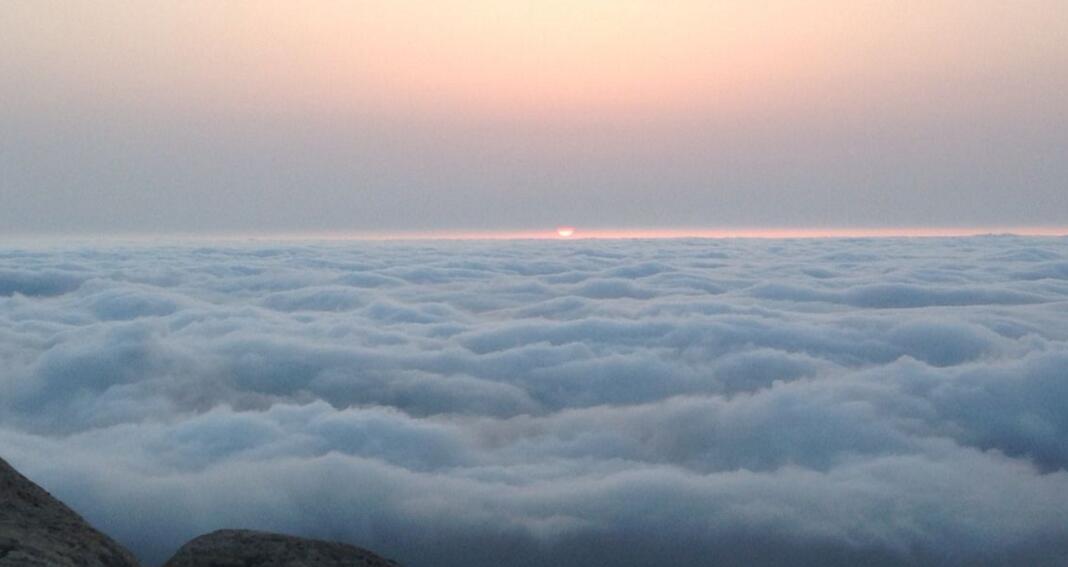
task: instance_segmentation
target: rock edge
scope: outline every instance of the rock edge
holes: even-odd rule
[[[343,543],[303,538],[273,533],[245,530],[219,530],[196,538],[185,544],[163,567],[254,566],[270,566],[363,567],[399,567],[396,562],[381,557],[363,548]]]
[[[0,567],[140,567],[131,553],[109,537],[94,528],[75,512],[0,458]],[[183,545],[163,567],[399,567],[398,563],[356,546],[338,542],[303,538],[275,533],[229,529],[216,531],[195,538]]]
[[[45,490],[17,471],[0,458],[0,567],[75,566],[84,567],[136,567],[138,563],[132,554],[112,539],[95,529],[79,515]]]

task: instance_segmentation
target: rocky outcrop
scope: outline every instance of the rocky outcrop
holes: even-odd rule
[[[110,538],[93,528],[75,512],[0,459],[0,567],[137,567],[137,562],[131,554]]]
[[[137,567],[138,563],[131,554],[114,541],[85,522],[79,515],[0,459],[0,567]],[[383,558],[367,550],[351,545],[248,530],[221,530],[195,538],[186,544],[166,563],[166,567],[398,567],[397,563]]]
[[[371,567],[398,567],[398,563],[382,558],[367,550],[354,546],[340,543],[308,539],[270,533],[245,530],[220,530],[196,538],[184,545],[163,567]]]

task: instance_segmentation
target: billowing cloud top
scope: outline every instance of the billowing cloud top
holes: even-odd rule
[[[353,541],[415,566],[485,565],[818,564],[1058,562],[1068,550],[1068,239],[981,237],[954,239],[576,241],[393,243],[236,243],[2,249],[0,253],[0,445],[5,457],[152,563],[192,536],[222,526],[258,528]]]

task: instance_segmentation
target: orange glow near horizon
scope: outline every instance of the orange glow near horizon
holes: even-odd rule
[[[979,227],[975,228],[945,227],[865,228],[754,228],[692,229],[643,228],[633,229],[586,229],[564,238],[555,227],[541,230],[425,231],[360,231],[176,233],[42,234],[11,235],[7,243],[28,246],[61,246],[73,240],[81,244],[94,243],[100,244],[113,243],[136,245],[162,243],[201,242],[330,242],[361,241],[375,242],[406,241],[480,241],[539,240],[574,241],[646,239],[825,239],[848,238],[924,238],[1002,235],[1045,237],[1068,237],[1068,227],[1041,226],[1019,227]]]
[[[777,228],[695,229],[585,229],[568,237],[555,230],[503,231],[445,231],[374,233],[325,233],[317,235],[307,234],[307,238],[370,240],[482,240],[561,239],[575,240],[592,239],[670,239],[674,238],[743,239],[869,238],[912,237],[956,237],[1009,234],[1023,236],[1068,236],[1068,227],[1009,227],[975,228],[918,227],[914,228],[833,228],[829,229]]]
[[[160,234],[144,235],[134,234],[102,236],[101,239],[158,240],[272,240],[333,241],[482,240],[576,240],[650,239],[704,238],[709,239],[809,239],[832,238],[888,238],[961,237],[991,235],[1006,235],[1052,237],[1068,237],[1068,227],[1037,226],[1033,227],[979,227],[975,228],[933,227],[873,228],[768,228],[678,229],[656,228],[618,229],[584,229],[568,237],[563,236],[556,227],[542,230],[368,231],[348,231],[253,233],[232,232],[208,234]],[[59,240],[71,237],[60,235],[35,237],[25,235],[26,239],[48,239]]]

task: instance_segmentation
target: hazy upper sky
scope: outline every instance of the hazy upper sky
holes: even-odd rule
[[[1053,0],[794,1],[464,0],[186,2],[6,0],[0,7],[0,233],[528,230],[559,224],[606,228],[1067,226],[1068,204],[1068,2]]]

